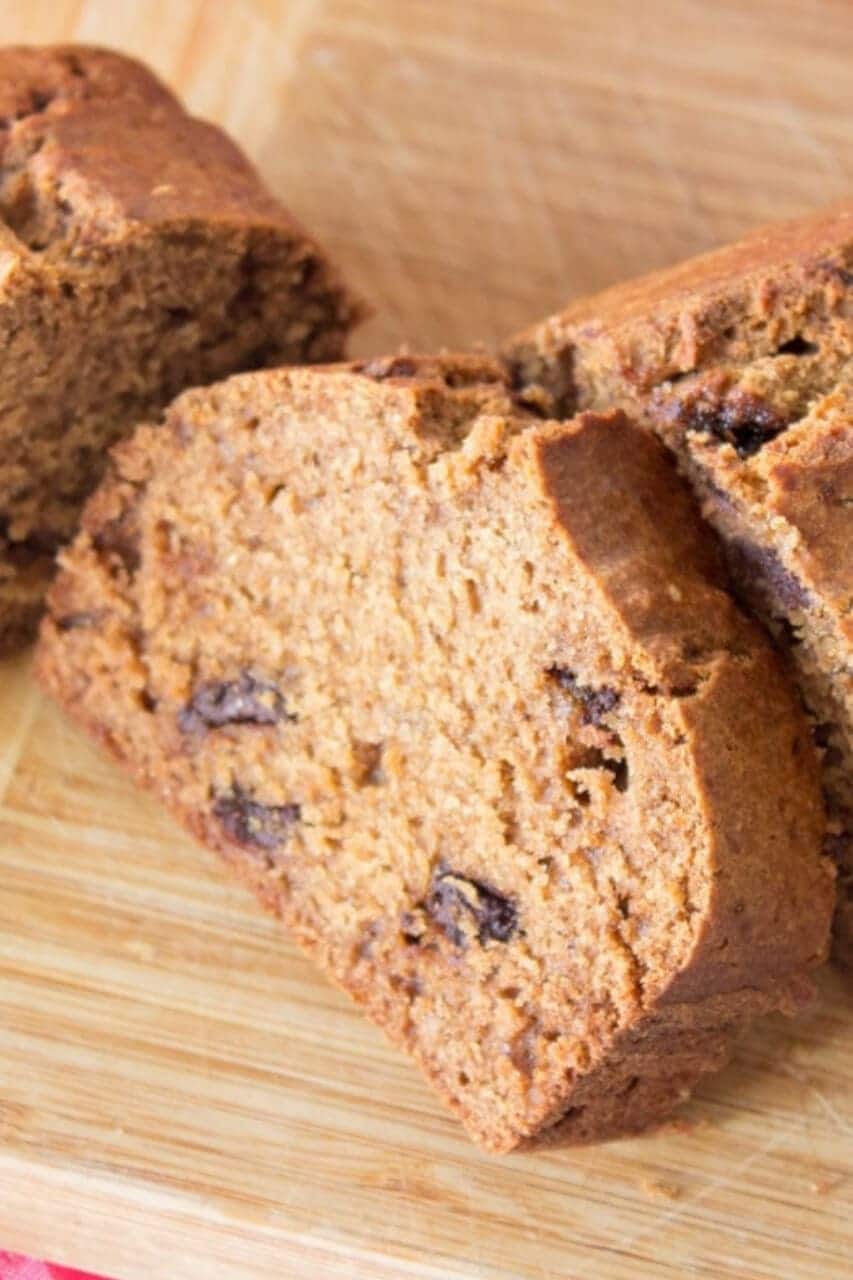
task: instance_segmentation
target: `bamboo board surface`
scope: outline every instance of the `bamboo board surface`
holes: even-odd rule
[[[653,1137],[589,1150],[492,1159],[475,1152],[408,1065],[337,995],[212,861],[90,747],[33,688],[26,657],[0,665],[0,1244],[109,1273],[124,1280],[289,1277],[317,1280],[622,1280],[646,1277],[840,1280],[853,1259],[853,1016],[839,976],[823,974],[819,1002],[795,1024],[773,1019],[745,1039],[731,1068],[705,1084],[677,1122]],[[851,139],[853,12],[847,2],[566,3],[559,0],[161,0],[30,0],[0,4],[1,41],[78,39],[109,44],[146,57],[198,111],[225,124],[377,311],[354,342],[355,353],[483,342],[487,345],[576,295],[730,238],[754,223],[803,211],[853,190]]]

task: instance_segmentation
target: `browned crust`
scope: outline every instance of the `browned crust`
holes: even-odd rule
[[[768,353],[800,332],[802,326],[840,310],[853,280],[853,203],[849,199],[808,217],[759,228],[742,240],[688,260],[673,267],[634,279],[580,300],[515,336],[506,344],[505,355],[517,382],[529,386],[542,382],[564,412],[586,404],[577,384],[584,379],[572,367],[580,363],[604,378],[610,370],[615,384],[622,380],[638,393],[713,361],[723,362]]]
[[[311,243],[310,239],[288,211],[268,191],[239,147],[217,125],[191,117],[165,85],[141,62],[106,49],[72,45],[46,47],[8,47],[0,49],[0,123],[15,154],[46,150],[54,177],[83,184],[93,201],[103,202],[103,211],[113,225],[120,221],[157,223],[187,219],[265,223]]]
[[[96,310],[100,271],[118,246],[142,243],[154,236],[161,242],[203,245],[211,232],[244,258],[246,295],[286,268],[290,281],[268,287],[268,312],[280,311],[280,322],[256,355],[231,362],[230,369],[283,361],[340,359],[348,331],[368,313],[364,305],[349,292],[317,244],[264,185],[238,146],[217,126],[191,117],[167,88],[140,62],[109,50],[77,45],[0,48],[0,200],[7,225],[0,223],[0,322],[5,332],[31,334],[37,360],[41,333],[49,334],[79,306],[85,333],[86,305]],[[42,588],[35,576],[20,582],[10,553],[15,592],[0,603],[0,652],[12,651],[32,636]],[[306,316],[304,339],[289,339],[286,329],[298,304]],[[42,556],[41,578],[52,571],[53,545]],[[6,557],[4,511],[0,511],[0,562]],[[205,380],[196,373],[188,382]]]
[[[64,184],[89,207],[78,237],[82,250],[127,232],[135,224],[157,225],[201,221],[273,230],[303,244],[303,258],[311,260],[317,293],[324,289],[336,298],[343,330],[365,317],[367,309],[344,289],[340,279],[299,223],[267,189],[239,147],[216,125],[190,116],[169,89],[141,62],[110,50],[80,45],[59,45],[51,47],[0,47],[0,136],[5,164],[34,157],[40,173],[62,188]]]

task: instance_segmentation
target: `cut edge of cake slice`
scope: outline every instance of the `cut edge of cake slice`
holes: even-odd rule
[[[732,579],[741,598],[771,631],[800,687],[822,757],[830,828],[828,846],[840,870],[834,953],[840,962],[853,965],[853,562],[849,551],[853,537],[853,202],[848,200],[811,216],[759,230],[738,243],[574,303],[509,342],[504,355],[520,397],[544,413],[623,407],[656,433],[672,451],[724,546]]]
[[[199,837],[227,860],[327,972],[418,1064],[476,1141],[495,1153],[538,1142],[586,1142],[644,1129],[669,1113],[702,1074],[725,1061],[735,1030],[770,1009],[798,1007],[811,991],[807,971],[824,958],[832,894],[814,749],[778,658],[728,597],[716,551],[662,447],[618,413],[543,424],[519,408],[498,367],[484,357],[400,357],[316,370],[292,369],[246,375],[180,396],[160,423],[119,447],[52,587],[37,659],[39,679],[58,702]]]

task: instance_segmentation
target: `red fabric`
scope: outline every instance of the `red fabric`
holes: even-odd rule
[[[97,1280],[97,1278],[78,1270],[52,1264],[48,1264],[16,1255],[0,1252],[0,1280]]]

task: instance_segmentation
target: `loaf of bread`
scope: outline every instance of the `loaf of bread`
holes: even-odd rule
[[[82,501],[101,476],[107,448],[137,422],[158,413],[179,390],[238,370],[272,364],[340,358],[344,337],[359,311],[318,249],[263,186],[240,151],[217,127],[190,118],[164,86],[140,64],[113,53],[78,47],[0,49],[0,381],[0,652],[24,642],[34,629],[56,548],[73,533]]]
[[[814,746],[776,654],[725,592],[715,547],[663,447],[619,413],[546,424],[519,410],[496,365],[478,357],[404,358],[317,370],[285,369],[250,374],[180,396],[164,419],[120,446],[51,590],[37,662],[41,681],[70,714],[248,882],[315,958],[416,1061],[477,1142],[497,1153],[537,1139],[582,1142],[639,1130],[667,1114],[703,1072],[721,1065],[735,1029],[765,1010],[796,1008],[809,991],[808,969],[825,956],[833,895]]]
[[[835,950],[839,959],[853,965],[853,499],[853,207],[849,202],[809,218],[759,231],[742,242],[576,303],[515,339],[506,350],[515,383],[530,402],[549,414],[622,406],[657,433],[673,452],[699,497],[704,514],[721,536],[737,589],[774,634],[798,680],[822,757],[830,824],[829,847],[840,867]]]

